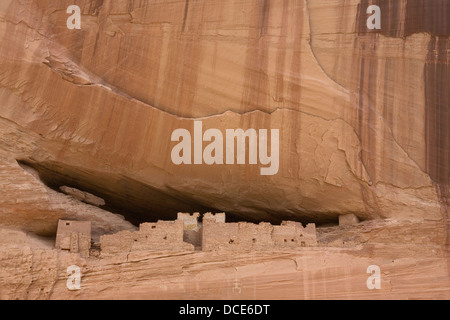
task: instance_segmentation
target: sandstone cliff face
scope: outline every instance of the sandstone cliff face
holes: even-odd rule
[[[354,213],[363,219],[400,216],[442,219],[440,201],[448,192],[448,50],[447,19],[433,20],[434,12],[448,13],[448,2],[435,2],[417,29],[409,26],[425,4],[419,1],[400,1],[384,6],[387,27],[381,32],[366,32],[363,27],[365,3],[350,1],[343,7],[324,1],[231,1],[216,3],[180,1],[165,5],[156,1],[145,4],[122,1],[81,1],[83,28],[71,31],[66,27],[68,1],[7,1],[2,4],[1,118],[15,134],[32,145],[9,145],[10,138],[3,138],[2,148],[13,158],[25,160],[37,168],[50,183],[61,185],[65,182],[98,195],[114,206],[147,218],[158,216],[173,217],[176,211],[209,208],[230,212],[242,218],[278,220],[281,216],[320,221],[334,220],[342,212]],[[260,176],[255,165],[174,166],[170,158],[172,148],[171,133],[178,128],[193,129],[193,119],[203,119],[203,129],[280,129],[280,162],[278,174],[268,177]]]
[[[433,182],[440,186],[440,192],[448,197],[449,173],[450,160],[449,156],[450,136],[448,127],[449,115],[449,36],[450,30],[448,18],[450,11],[450,3],[445,1],[404,0],[406,1],[374,1],[369,4],[379,5],[383,14],[383,29],[368,31],[366,25],[368,1],[351,1],[352,5],[346,6],[336,15],[329,15],[330,9],[316,1],[311,2],[311,23],[312,47],[322,67],[331,78],[354,93],[349,120],[357,132],[362,145],[362,158],[371,177],[396,185],[409,179],[400,177],[403,170],[396,164],[387,164],[395,173],[386,168],[387,156],[378,156],[392,153],[389,140],[398,145],[406,156],[415,163],[420,170],[429,174]],[[326,15],[328,23],[324,24],[319,21]]]
[[[362,220],[381,219],[435,221],[442,229],[442,242],[434,244],[448,249],[448,206],[450,178],[449,73],[450,2],[445,0],[375,0],[316,0],[176,1],[84,0],[76,1],[82,12],[82,30],[69,30],[66,25],[68,7],[72,0],[4,1],[0,6],[0,224],[44,236],[55,235],[58,218],[92,220],[94,237],[122,230],[135,230],[138,222],[175,218],[177,212],[224,211],[238,220],[279,222],[284,219],[320,223],[336,222],[339,215],[353,213]],[[276,175],[262,176],[258,165],[175,165],[170,157],[176,143],[170,140],[174,130],[182,128],[194,133],[195,121],[202,121],[203,131],[217,129],[224,134],[227,129],[279,129],[279,169]],[[54,191],[62,186],[74,187],[104,199],[106,211],[80,203]],[[367,7],[372,4],[380,5],[383,23],[381,30],[366,30]],[[123,214],[125,219],[108,211]]]

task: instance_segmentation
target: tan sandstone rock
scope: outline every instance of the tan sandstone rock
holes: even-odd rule
[[[65,9],[69,3],[45,1],[23,3],[7,0],[2,5],[2,75],[0,79],[1,116],[12,127],[12,134],[28,142],[33,141],[29,146],[3,143],[11,156],[25,161],[39,170],[45,179],[62,185],[75,179],[75,188],[96,194],[112,206],[123,207],[149,219],[160,217],[172,218],[180,210],[191,212],[212,208],[227,211],[240,217],[279,221],[284,218],[296,217],[315,221],[336,219],[338,212],[354,213],[363,218],[387,217],[442,218],[439,200],[440,194],[432,182],[448,183],[448,176],[437,179],[427,171],[425,98],[423,70],[431,35],[414,33],[403,39],[376,34],[377,52],[357,51],[346,60],[348,50],[338,42],[331,49],[343,51],[342,59],[333,59],[335,52],[322,45],[327,36],[336,43],[334,37],[342,32],[362,47],[372,46],[354,28],[358,1],[352,1],[343,12],[325,1],[263,2],[258,1],[199,2],[186,6],[184,1],[174,2],[168,10],[165,6],[125,6],[126,1],[80,2],[84,22],[82,31],[67,29]],[[203,129],[280,129],[279,172],[273,176],[261,176],[256,165],[174,165],[170,158],[172,148],[171,135],[175,129],[184,128],[193,132],[193,119],[203,119]],[[402,52],[395,53],[395,41],[404,43],[404,51],[413,63],[397,71],[389,67],[391,74],[372,72],[370,85],[364,78],[370,73],[347,66],[359,55],[370,55],[372,61],[401,59]],[[77,84],[60,75],[77,73],[88,80],[89,85]],[[383,94],[383,88],[402,88],[405,82],[409,83],[413,93],[401,89]],[[447,173],[444,158],[434,167]],[[333,63],[346,71],[330,73]],[[351,82],[347,83],[334,78],[334,73]],[[352,83],[358,84],[362,91],[357,95]],[[321,22],[335,12],[334,18]],[[337,20],[347,23],[336,27]],[[29,12],[17,17],[18,12]]]
[[[222,297],[263,298],[288,297],[311,298],[425,298],[448,298],[449,258],[450,141],[449,94],[450,2],[445,0],[347,0],[284,0],[176,1],[86,0],[76,1],[81,11],[81,30],[67,28],[67,7],[73,4],[72,0],[0,1],[0,219],[0,298],[93,298],[205,298]],[[317,241],[323,245],[294,254],[229,255],[191,251],[179,254],[169,248],[163,259],[149,249],[152,245],[144,242],[142,250],[127,250],[141,222],[175,219],[178,212],[211,212],[225,212],[236,221],[280,223],[289,220],[320,224],[337,223],[342,213],[359,217],[363,222],[346,230],[322,229]],[[261,175],[261,143],[255,165],[248,154],[242,164],[175,164],[171,156],[176,143],[171,136],[178,129],[188,130],[195,141],[195,131],[201,121],[201,135],[211,128],[225,137],[227,130],[254,129],[259,138],[268,129],[267,145],[276,140],[269,133],[279,130],[279,157],[275,175]],[[91,221],[93,242],[121,231],[117,257],[85,258],[43,245],[40,236],[55,238],[59,219]],[[67,263],[78,264],[88,275],[82,291],[68,293],[64,282]],[[62,186],[69,186],[105,200],[105,210],[82,203],[57,191]],[[381,292],[368,292],[365,285],[367,266],[379,263],[385,273]],[[371,4],[379,4],[383,17],[381,30],[366,30],[367,7]],[[192,140],[192,162],[196,161],[195,144]],[[224,160],[231,148],[222,147]],[[229,158],[239,161],[237,153]]]

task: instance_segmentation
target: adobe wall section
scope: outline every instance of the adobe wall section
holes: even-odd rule
[[[179,220],[183,221],[185,230],[190,230],[199,231],[199,225],[198,218],[200,217],[200,213],[197,212],[191,215],[192,214],[186,213],[182,213],[180,211],[177,215],[177,220]]]
[[[176,219],[182,221],[184,225],[184,230],[183,241],[192,244],[196,247],[201,247],[201,233],[200,231],[201,225],[198,220],[200,213],[188,214],[190,213],[183,213],[179,212]]]
[[[272,238],[276,247],[281,248],[295,248],[302,247],[317,246],[316,229],[314,224],[308,224],[305,228],[300,222],[285,221],[279,226],[273,226]]]
[[[79,221],[59,220],[58,225],[56,239],[55,244],[55,248],[63,250],[68,250],[72,253],[80,253],[81,256],[85,257],[89,257],[89,252],[91,245],[91,222],[87,221]]]
[[[212,220],[218,223],[225,223],[226,221],[226,214],[224,213],[218,213],[214,214],[210,213],[205,213],[203,217],[203,220]]]
[[[138,232],[122,231],[112,235],[104,235],[100,237],[101,256],[111,256],[119,253],[139,251],[194,251],[194,246],[183,241],[184,226],[183,221],[179,220],[174,221],[159,221],[156,223],[142,223]]]
[[[202,231],[202,251],[209,251],[226,250],[247,251],[256,250],[260,251],[264,250],[283,249],[294,249],[302,247],[317,246],[315,224],[309,224],[304,228],[301,223],[295,222],[284,222],[279,226],[273,226],[269,223],[254,224],[245,222],[233,223],[218,222],[214,217],[209,216],[205,216],[203,220]]]

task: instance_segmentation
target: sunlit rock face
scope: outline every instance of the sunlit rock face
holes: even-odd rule
[[[69,29],[67,23],[71,1],[10,1],[0,3],[0,148],[2,184],[0,201],[2,224],[20,226],[47,234],[56,227],[56,220],[67,213],[47,205],[37,211],[44,201],[60,201],[48,196],[48,186],[55,190],[64,185],[88,192],[105,200],[105,209],[121,214],[135,224],[143,221],[174,218],[179,211],[189,212],[214,210],[227,212],[233,219],[278,222],[284,219],[321,223],[337,221],[340,214],[353,214],[362,220],[384,218],[443,219],[449,184],[449,1],[350,1],[300,0],[196,1],[77,1],[81,11],[81,29]],[[181,150],[180,155],[190,159],[179,164],[171,157],[181,138],[173,140],[173,133],[180,129],[190,133],[190,158]],[[239,138],[235,147],[227,147],[227,130],[257,133],[256,140],[245,138],[244,159],[239,163]],[[382,16],[381,29],[368,30],[366,8],[378,3]],[[17,161],[38,171],[40,177],[24,175]],[[266,146],[266,156],[272,155],[272,163],[262,161],[261,149]],[[276,161],[279,165],[267,175],[260,173]],[[277,145],[271,134],[279,132]],[[221,145],[217,140],[219,131],[223,140]],[[266,129],[267,141],[260,137]],[[202,131],[195,131],[198,121]]]
[[[450,299],[449,177],[450,167],[450,72],[450,0],[156,0],[0,0],[0,299]],[[201,246],[181,243],[181,225],[159,220],[174,220],[178,213],[226,212],[227,222],[246,221],[249,230],[243,248],[263,247],[261,251],[207,251]],[[260,236],[272,239],[271,226],[261,221],[278,224],[287,219],[286,225],[316,223],[313,247],[295,247],[295,240],[281,250],[259,245]],[[81,238],[70,235],[70,250],[55,247],[58,221],[81,221],[91,226],[91,247],[88,242],[81,255],[71,247]],[[165,245],[167,228],[149,229],[157,225],[177,227],[179,244],[158,247],[145,237],[153,231]],[[72,291],[68,285],[73,268],[80,271],[81,288]],[[212,239],[228,229],[220,227],[207,235]],[[102,236],[115,251],[101,250]],[[370,287],[374,276],[379,276],[379,288]],[[148,234],[138,228],[143,221],[147,223]]]

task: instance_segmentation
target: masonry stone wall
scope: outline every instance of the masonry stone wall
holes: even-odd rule
[[[278,225],[263,222],[258,224],[244,222],[226,223],[226,217],[224,213],[216,214],[208,213],[204,215],[202,223],[198,222],[199,214],[179,213],[177,221],[159,221],[155,223],[142,223],[138,232],[123,231],[112,235],[105,235],[100,238],[101,256],[111,256],[119,253],[139,251],[192,251],[196,248],[205,251],[217,251],[221,250],[240,251],[265,251],[281,249],[294,249],[304,247],[317,246],[315,224],[309,224],[305,227],[299,222],[286,221]]]
[[[196,248],[201,246],[201,231],[200,233],[201,224],[198,220],[201,214],[197,212],[193,214],[179,212],[176,219],[182,221],[184,225],[184,230],[183,239],[185,242],[193,244]]]
[[[56,239],[55,244],[55,248],[63,250],[67,250],[73,253],[80,253],[81,256],[85,257],[89,257],[89,252],[91,245],[91,222],[87,221],[79,221],[59,220],[58,225]]]
[[[265,223],[255,224],[243,222],[235,223],[227,223],[223,222],[222,216],[218,219],[211,215],[203,217],[202,234],[202,251],[232,250],[239,251],[283,249],[289,248],[293,249],[297,248],[317,245],[315,225],[309,223],[305,228],[301,223],[295,222],[284,222],[278,226],[274,226],[269,223]]]
[[[274,226],[272,236],[275,246],[285,248],[291,248],[313,246],[317,245],[315,224],[308,224],[305,228],[301,223],[297,222],[288,221],[284,221],[280,226]]]
[[[155,223],[144,223],[140,225],[139,231],[132,232],[128,231],[124,231],[111,235],[104,235],[100,237],[101,256],[111,256],[119,253],[139,251],[190,251],[194,250],[194,246],[183,241],[184,227],[183,221],[179,220],[174,221],[159,221]]]
[[[185,229],[193,230],[198,231],[199,229],[199,224],[198,220],[200,216],[200,213],[197,212],[193,214],[187,213],[183,213],[179,212],[177,215],[177,220],[179,220],[183,221]]]
[[[226,221],[226,214],[224,213],[219,213],[213,214],[210,212],[206,213],[205,213],[203,217],[203,220],[212,220],[218,223],[225,223]]]

